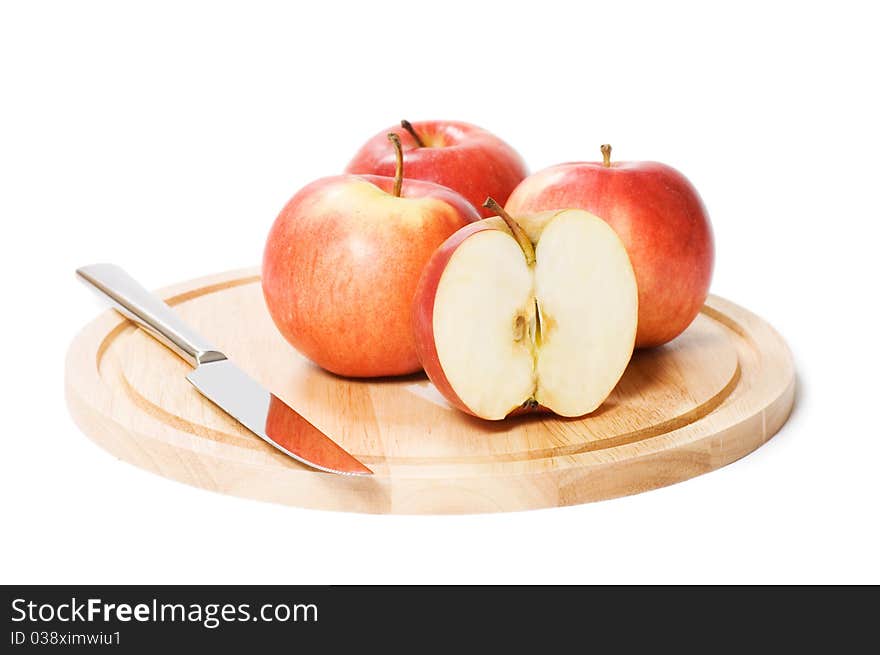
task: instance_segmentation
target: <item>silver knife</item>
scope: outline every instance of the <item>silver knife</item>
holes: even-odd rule
[[[186,376],[200,393],[268,444],[307,466],[325,472],[349,475],[369,475],[373,472],[276,396],[267,391],[229,360],[226,356],[193,330],[162,300],[148,291],[118,266],[110,264],[96,264],[77,269],[78,276],[113,303],[115,309],[170,349],[196,369]]]

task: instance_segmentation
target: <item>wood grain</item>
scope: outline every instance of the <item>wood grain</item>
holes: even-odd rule
[[[94,441],[120,458],[161,475],[215,491],[304,507],[378,513],[463,513],[517,510],[575,504],[650,490],[714,470],[749,453],[770,438],[788,418],[794,399],[795,377],[791,356],[781,337],[761,319],[725,299],[711,296],[699,317],[681,337],[663,347],[637,353],[616,389],[603,406],[587,418],[571,419],[534,415],[493,423],[470,417],[450,408],[423,375],[377,380],[342,379],[313,366],[282,340],[264,306],[257,271],[248,268],[190,282],[159,292],[183,317],[247,371],[374,470],[371,478],[348,478],[312,471],[272,449],[200,396],[186,380],[187,364],[111,310],[88,325],[72,343],[66,361],[66,394],[73,419]]]

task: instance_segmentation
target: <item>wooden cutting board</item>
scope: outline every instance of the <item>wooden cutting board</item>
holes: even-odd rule
[[[748,454],[768,440],[785,423],[794,401],[795,377],[791,356],[783,340],[768,324],[741,307],[713,295],[686,333],[665,347],[637,352],[615,391],[597,412],[581,420],[535,415],[489,423],[452,410],[422,374],[397,379],[349,380],[324,372],[300,356],[277,332],[265,307],[256,269],[225,273],[181,284],[159,292],[185,319],[247,371],[374,470],[369,478],[344,477],[310,470],[269,447],[203,398],[186,380],[187,364],[110,309],[86,327],[71,345],[66,362],[66,395],[74,420],[94,441],[121,459],[164,476],[214,491],[303,507],[377,513],[464,513],[517,510],[577,504],[650,490],[714,470]]]

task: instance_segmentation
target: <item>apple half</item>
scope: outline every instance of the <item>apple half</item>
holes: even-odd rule
[[[597,409],[616,386],[632,355],[637,327],[638,303],[636,280],[624,245],[607,223],[584,210],[565,209],[512,218],[490,200],[486,203],[500,215],[461,228],[440,246],[423,270],[414,301],[414,332],[418,357],[432,382],[450,403],[467,413],[496,421],[514,413],[542,408],[567,417],[581,416]]]

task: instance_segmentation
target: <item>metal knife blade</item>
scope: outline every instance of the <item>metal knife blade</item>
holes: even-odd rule
[[[351,455],[296,411],[265,389],[230,361],[226,356],[193,330],[162,300],[149,292],[118,266],[110,264],[97,264],[76,269],[78,276],[114,304],[117,310],[177,354],[196,369],[186,377],[200,393],[264,441],[294,459],[317,470],[346,475],[371,475],[372,471]]]
[[[263,440],[294,459],[314,468],[327,472],[354,475],[370,475],[372,471],[351,455],[303,417],[276,396],[267,391],[229,360],[220,360],[203,364],[187,375],[187,379],[207,398]]]

